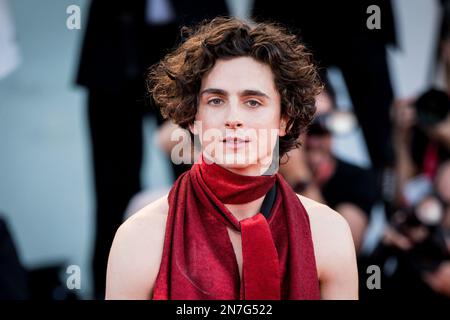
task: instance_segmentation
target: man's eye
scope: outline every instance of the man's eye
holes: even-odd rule
[[[209,99],[208,104],[213,105],[220,105],[222,103],[222,99],[216,98],[210,100]]]
[[[251,107],[257,107],[261,105],[262,104],[258,101],[254,100],[249,100],[245,103]]]

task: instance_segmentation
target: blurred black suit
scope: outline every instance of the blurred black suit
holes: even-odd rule
[[[299,34],[304,43],[313,51],[314,57],[321,67],[336,66],[342,71],[354,108],[355,113],[360,123],[366,142],[373,167],[380,168],[393,164],[393,153],[391,141],[391,129],[389,111],[393,96],[386,55],[386,44],[396,44],[396,37],[392,7],[390,0],[363,0],[353,1],[319,0],[310,1],[268,0],[254,0],[253,16],[257,20],[273,20],[286,24]],[[379,5],[381,14],[381,29],[369,30],[365,24],[370,14],[366,13],[368,6],[373,4]]]
[[[157,117],[158,125],[163,122],[162,116],[145,102],[144,73],[150,65],[159,61],[166,52],[177,43],[180,25],[193,24],[205,18],[229,14],[224,0],[198,0],[192,1],[170,0],[175,16],[175,21],[162,25],[149,25],[145,19],[146,7],[146,0],[118,1],[107,1],[92,0],[81,55],[77,79],[77,83],[88,88],[88,114],[94,166],[96,201],[96,220],[95,249],[93,255],[93,267],[95,298],[104,299],[105,275],[109,250],[115,233],[123,218],[123,214],[131,197],[141,189],[140,176],[142,157],[142,122],[145,112]],[[182,166],[174,166],[175,178],[187,168]]]

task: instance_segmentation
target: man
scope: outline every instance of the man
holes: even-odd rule
[[[191,31],[188,39],[151,70],[149,86],[162,114],[199,138],[202,151],[196,163],[176,181],[169,194],[150,204],[134,215],[119,228],[110,252],[107,275],[106,299],[357,299],[358,284],[354,246],[348,225],[339,214],[326,206],[296,194],[277,171],[279,157],[297,146],[298,136],[311,120],[315,110],[314,101],[321,88],[315,68],[303,45],[283,28],[270,24],[251,25],[235,19],[217,18]]]

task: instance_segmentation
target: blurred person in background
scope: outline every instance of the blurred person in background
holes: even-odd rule
[[[302,194],[313,197],[318,201],[326,204],[341,214],[348,222],[351,230],[357,253],[360,252],[361,247],[370,217],[371,210],[378,197],[376,185],[376,178],[372,171],[350,163],[335,156],[332,151],[332,133],[329,127],[325,124],[327,113],[317,117],[308,130],[304,143],[306,163],[311,171],[311,180],[304,182]]]
[[[441,226],[443,231],[445,244],[448,252],[450,252],[450,159],[444,162],[440,167],[435,180],[436,195],[442,204],[443,210],[441,222]],[[425,282],[437,293],[444,295],[450,299],[450,260],[446,260],[439,264],[438,268],[432,272],[425,275],[424,278]]]
[[[444,208],[443,227],[445,231],[448,240],[450,240],[450,160],[446,160],[441,166],[437,175],[435,184],[437,195],[442,202]],[[450,249],[450,243],[448,243],[449,247]]]
[[[296,2],[288,1],[255,0],[252,16],[256,19],[271,19],[287,24],[297,31],[300,37],[312,51],[315,59],[322,68],[333,66],[338,67],[342,73],[352,102],[354,111],[362,130],[373,169],[377,177],[377,187],[380,191],[379,195],[388,203],[392,201],[392,189],[389,182],[394,164],[394,153],[392,148],[391,131],[391,122],[389,116],[389,111],[393,98],[393,93],[387,60],[387,46],[397,44],[394,16],[390,0],[333,1],[329,0],[307,1]],[[367,23],[369,16],[367,10],[370,5],[376,5],[380,8],[381,22],[380,29],[369,29]],[[322,77],[327,86],[327,90],[331,93],[332,89],[324,71]]]
[[[108,253],[115,231],[122,222],[124,213],[131,197],[141,190],[140,176],[143,148],[143,137],[142,126],[144,113],[156,118],[158,126],[162,124],[163,120],[158,111],[146,102],[144,77],[148,67],[160,60],[162,56],[180,40],[179,25],[190,25],[203,19],[221,15],[228,15],[228,9],[224,0],[209,1],[205,0],[186,1],[180,0],[147,0],[106,2],[97,0],[92,0],[81,55],[77,79],[77,83],[88,89],[88,100],[87,105],[94,170],[96,203],[95,236],[95,247],[93,255],[94,296],[98,299],[104,299],[105,281],[105,273]],[[184,165],[172,165],[175,178],[187,169]]]
[[[311,172],[306,162],[304,148],[297,148],[286,153],[282,158],[280,162],[280,172],[286,180],[293,188],[299,192],[302,190],[302,186],[305,181],[311,180]],[[333,98],[328,90],[323,90],[316,98],[316,115],[325,113],[332,112],[334,107]],[[303,146],[305,135],[303,132],[299,139],[299,143]]]
[[[389,225],[380,243],[370,258],[370,263],[382,266],[383,274],[383,294],[378,296],[375,291],[371,292],[365,290],[361,290],[362,298],[375,298],[388,299],[400,296],[404,298],[441,300],[450,301],[450,267],[449,200],[450,162],[449,159],[440,165],[434,178],[430,189],[416,193],[413,201],[398,208],[389,221]]]
[[[350,113],[337,111],[333,98],[328,92],[323,91],[316,101],[317,110],[315,118],[305,134],[300,137],[303,147],[292,150],[288,153],[289,160],[280,166],[280,172],[284,175],[296,192],[328,205],[342,215],[349,224],[355,245],[356,252],[359,254],[369,220],[372,208],[378,197],[376,185],[376,177],[372,171],[355,165],[340,159],[332,153],[332,136],[349,132],[355,125],[355,120]]]
[[[448,175],[448,161],[450,157],[450,101],[446,92],[431,88],[415,99],[397,100],[393,106],[391,115],[394,122],[393,139],[396,156],[395,175],[396,189],[393,215],[389,218],[380,243],[371,256],[373,263],[383,266],[387,294],[383,298],[392,297],[398,295],[431,298],[441,298],[448,295],[449,281],[444,279],[448,272],[450,259],[445,228],[446,223],[448,224],[446,199],[448,194],[445,190]],[[373,292],[362,291],[362,297],[374,297]]]
[[[166,155],[166,156],[174,161],[174,159],[183,159],[183,164],[187,169],[195,161],[192,159],[197,159],[199,155],[199,147],[194,145],[194,143],[188,130],[182,128],[169,119],[163,123],[154,134],[154,142]],[[150,203],[156,200],[165,194],[170,191],[170,186],[168,187],[153,188],[140,191],[140,192],[132,197],[124,215],[123,222]],[[185,150],[189,150],[188,154],[184,154]]]
[[[396,155],[396,206],[402,206],[415,205],[415,199],[432,188],[432,182],[436,175],[439,165],[450,158],[450,102],[449,97],[445,92],[435,89],[429,89],[414,100],[410,99],[400,100],[395,103],[392,112],[392,116],[394,124],[393,138]]]

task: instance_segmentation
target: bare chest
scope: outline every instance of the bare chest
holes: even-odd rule
[[[242,279],[242,250],[241,233],[229,228],[227,228],[227,229],[230,239],[236,258],[238,266],[240,279]]]

